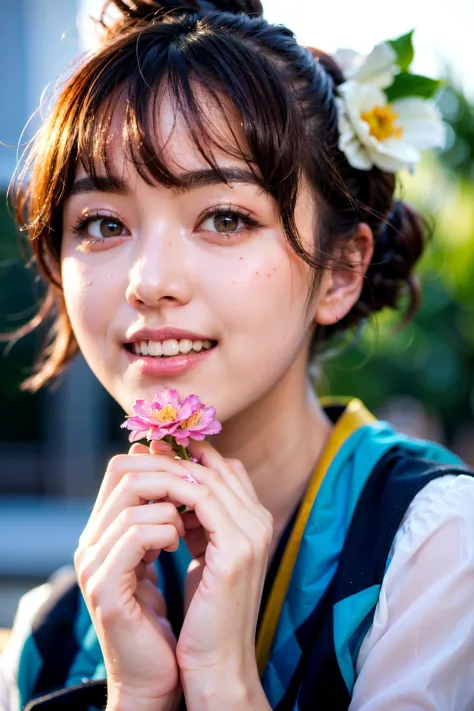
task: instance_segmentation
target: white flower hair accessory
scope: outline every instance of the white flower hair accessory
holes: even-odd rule
[[[345,81],[336,88],[339,128],[339,147],[346,157],[350,165],[359,170],[369,170],[375,166],[385,171],[394,173],[404,168],[413,171],[415,165],[421,158],[421,150],[445,146],[446,130],[439,111],[432,98],[441,85],[440,81],[408,72],[414,56],[412,40],[413,31],[398,38],[377,45],[367,57],[352,50],[342,49],[336,51],[332,56],[342,71]]]

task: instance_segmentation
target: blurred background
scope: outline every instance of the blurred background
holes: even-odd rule
[[[447,79],[439,101],[449,129],[447,150],[428,157],[414,176],[404,176],[400,190],[435,222],[434,237],[419,270],[424,292],[423,306],[412,324],[397,333],[391,332],[398,316],[388,313],[366,328],[350,348],[338,348],[324,360],[319,389],[322,394],[349,394],[363,398],[368,407],[407,433],[443,442],[474,466],[474,79],[470,49],[474,23],[474,0],[450,0],[448,19],[444,2],[399,0],[392,11],[381,11],[380,1],[366,0],[311,4],[304,0],[265,0],[266,18],[290,26],[302,43],[330,51],[347,46],[368,53],[375,44],[415,28],[415,62],[411,70]],[[45,333],[25,337],[11,347],[0,347],[0,627],[10,626],[19,595],[63,565],[70,563],[109,457],[128,448],[125,432],[118,427],[124,416],[79,357],[54,387],[34,395],[22,393],[18,385],[28,374]],[[22,148],[35,132],[47,107],[48,96],[69,74],[77,57],[94,43],[89,16],[101,6],[101,0],[0,0],[0,331],[16,329],[32,314],[43,291],[33,272],[23,267],[14,226],[6,206],[6,192]]]

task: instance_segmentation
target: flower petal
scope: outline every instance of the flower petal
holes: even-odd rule
[[[136,416],[132,416],[127,419],[121,426],[132,430],[146,430],[149,428],[150,424],[146,419]]]
[[[199,430],[199,433],[203,435],[204,436],[211,435],[219,433],[222,429],[222,427],[221,423],[216,420],[215,420],[211,422],[207,425],[207,426]],[[193,432],[192,435],[193,437]]]
[[[347,78],[353,73],[362,62],[364,58],[363,56],[353,49],[339,48],[331,55],[333,60],[337,63],[344,77]]]
[[[188,431],[184,430],[177,430],[174,436],[179,445],[186,447],[189,443],[189,435]]]
[[[140,417],[147,418],[151,418],[153,410],[152,409],[152,404],[153,404],[151,400],[139,399],[134,402],[133,406],[133,410],[136,415]]]
[[[135,442],[145,438],[146,434],[144,431],[131,431],[129,435],[129,441],[131,442]]]
[[[187,396],[182,403],[179,410],[179,417],[180,421],[186,420],[194,414],[200,407],[200,402],[198,397],[194,395]]]
[[[188,482],[191,483],[198,484],[198,483],[190,473],[188,472],[184,478],[183,480]]]
[[[179,396],[178,392],[174,389],[164,388],[155,394],[153,401],[154,405],[154,409],[161,409],[168,404],[172,406],[177,410],[179,406]]]
[[[419,151],[415,148],[398,139],[392,138],[382,142],[378,142],[377,149],[370,151],[370,155],[375,165],[381,169],[390,172],[396,172],[402,169],[412,169],[414,164],[416,164],[421,158]]]
[[[376,46],[360,65],[352,74],[351,78],[355,79],[359,82],[364,83],[369,83],[373,86],[380,89],[386,88],[392,84],[394,80],[394,66],[397,55],[393,48],[387,43],[381,43]]]
[[[403,141],[420,149],[426,149],[444,146],[446,141],[446,126],[442,120],[440,113],[437,107],[433,102],[419,98],[408,98],[395,101],[392,105],[393,109],[398,115],[398,122],[403,128]]]
[[[344,153],[350,165],[359,170],[369,170],[373,167],[373,163],[370,159],[367,152],[364,148],[360,141],[355,135],[349,140],[345,139],[343,144],[342,141],[342,135],[340,138],[339,147]]]

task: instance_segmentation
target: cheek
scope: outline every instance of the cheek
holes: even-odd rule
[[[234,341],[240,335],[245,341],[245,346],[248,350],[249,337],[252,339],[252,349],[267,350],[269,346],[280,346],[286,338],[292,344],[305,329],[304,316],[305,302],[309,286],[309,270],[293,253],[284,242],[279,243],[275,239],[271,242],[262,242],[262,249],[250,250],[235,250],[235,254],[210,275],[208,286],[213,295],[213,302],[220,311],[222,320]]]
[[[110,309],[113,303],[112,295],[107,288],[107,298],[104,298],[104,276],[97,274],[85,264],[76,259],[64,257],[61,270],[63,290],[66,306],[71,324],[81,349],[85,348],[89,336],[96,336],[103,331],[103,324],[110,322]],[[113,284],[113,275],[110,275],[106,282],[108,286]]]

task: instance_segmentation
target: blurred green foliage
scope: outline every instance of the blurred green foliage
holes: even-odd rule
[[[403,176],[404,197],[419,207],[424,214],[433,218],[434,233],[418,269],[424,291],[422,305],[413,322],[398,332],[393,330],[401,316],[385,312],[365,330],[354,346],[325,363],[321,392],[336,394],[352,394],[362,398],[371,409],[378,409],[394,396],[409,396],[418,400],[441,421],[448,445],[461,427],[474,421],[474,122],[474,109],[459,91],[447,84],[440,95],[440,106],[448,126],[447,150],[424,162],[414,176]]]

